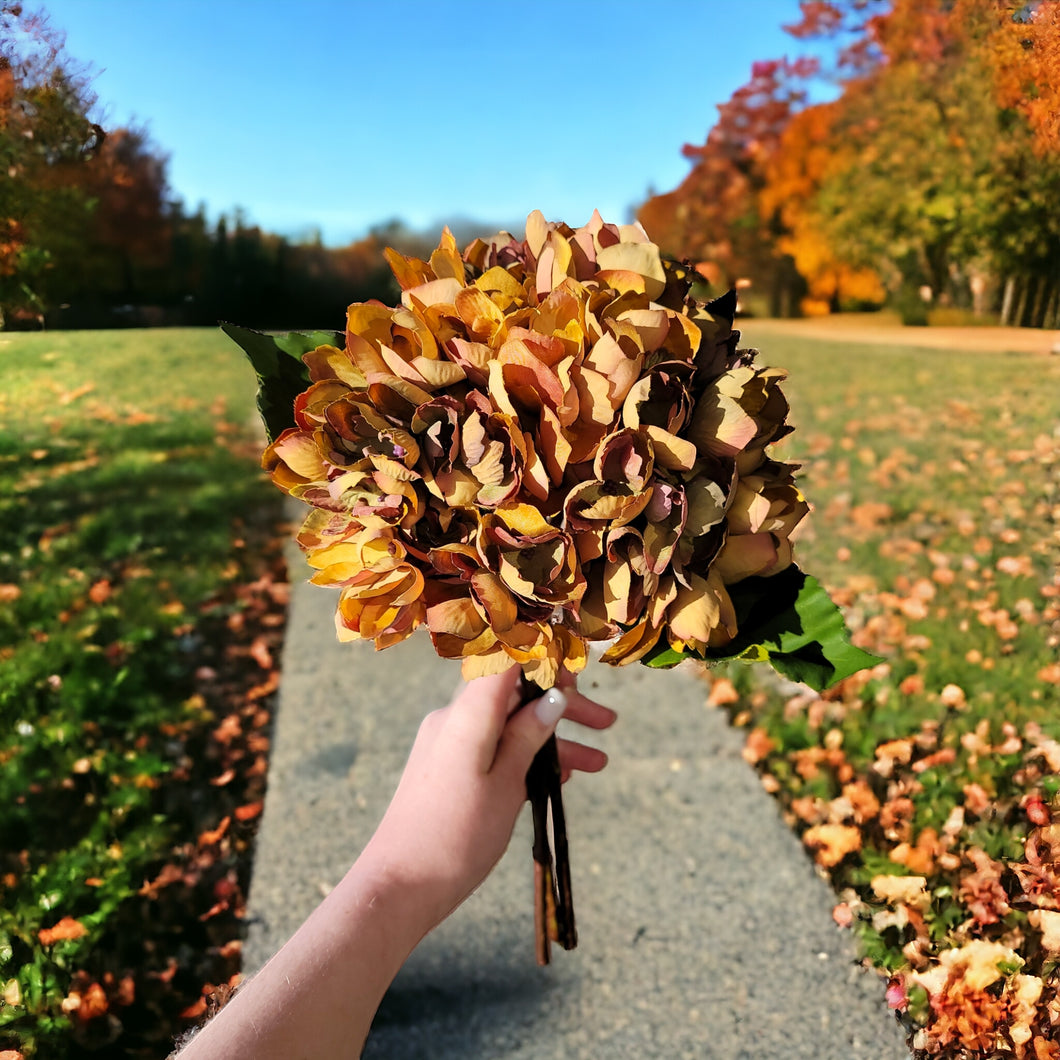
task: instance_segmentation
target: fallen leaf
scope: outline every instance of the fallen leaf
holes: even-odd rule
[[[1041,932],[1041,942],[1042,948],[1051,953],[1060,953],[1060,912],[1041,909],[1035,909],[1028,913],[1028,920],[1030,924]]]
[[[803,835],[803,843],[811,849],[818,864],[828,868],[836,867],[847,855],[861,849],[861,831],[856,827],[837,824],[823,824],[809,828]]]
[[[88,382],[71,390],[60,393],[58,397],[58,401],[60,405],[68,405],[91,392],[96,388],[94,382]]]
[[[199,1018],[206,1012],[207,1004],[205,997],[200,997],[199,999],[179,1013],[181,1019],[194,1020]]]
[[[80,1000],[75,1010],[79,1021],[88,1022],[107,1013],[109,1006],[103,986],[97,982],[93,982],[85,991],[78,994],[71,994],[70,999],[76,997]]]
[[[101,579],[93,584],[90,588],[88,592],[89,599],[95,604],[100,605],[106,601],[110,596],[112,592],[112,587],[109,579]]]
[[[877,875],[871,881],[871,887],[878,897],[890,904],[902,903],[921,910],[926,909],[931,904],[931,895],[926,889],[926,878],[922,876],[909,876]]]
[[[230,816],[225,816],[218,825],[216,829],[203,831],[198,838],[198,842],[200,846],[208,846],[218,842],[226,833],[231,820]]]
[[[254,639],[249,649],[249,655],[262,669],[267,670],[271,669],[273,665],[273,658],[266,640],[263,636],[259,636]]]
[[[732,682],[726,678],[719,678],[712,683],[709,696],[709,702],[715,706],[722,706],[738,702],[740,697]]]
[[[42,945],[50,946],[60,941],[79,939],[87,933],[87,929],[81,922],[70,916],[65,916],[50,928],[43,928],[38,931],[38,937]]]
[[[234,815],[239,821],[244,822],[254,819],[261,814],[263,807],[263,802],[259,800],[236,808],[234,811]]]
[[[776,747],[774,742],[762,727],[757,727],[749,733],[742,752],[743,759],[751,764],[755,764],[765,758]]]

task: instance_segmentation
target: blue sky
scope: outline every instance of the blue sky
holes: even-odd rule
[[[169,183],[191,210],[204,201],[211,219],[240,205],[250,222],[293,236],[319,226],[327,243],[337,245],[364,234],[371,225],[398,217],[420,229],[465,216],[514,226],[533,208],[578,226],[598,207],[607,220],[622,221],[649,190],[670,191],[689,171],[680,147],[703,141],[721,103],[748,78],[752,61],[798,54],[798,45],[780,27],[798,18],[798,0],[463,0],[43,0],[54,25],[66,32],[68,53],[98,71],[94,86],[106,124],[146,123],[157,146],[170,157]]]

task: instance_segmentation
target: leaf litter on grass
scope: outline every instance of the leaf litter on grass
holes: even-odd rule
[[[0,825],[0,1053],[48,1057],[169,1055],[174,1035],[226,993],[237,975],[249,857],[265,784],[271,707],[287,597],[278,504],[257,469],[260,440],[253,432],[253,377],[219,334],[204,332],[21,335],[5,352],[0,467],[0,795],[7,810]]]
[[[903,1018],[917,1057],[1060,1059],[1060,515],[1060,365],[1042,357],[962,358],[960,354],[814,344],[770,337],[772,358],[792,370],[789,388],[795,417],[806,433],[792,435],[790,459],[803,461],[802,486],[818,509],[800,543],[855,629],[855,642],[886,660],[821,694],[757,689],[748,675],[732,670],[714,678],[711,699],[749,729],[745,753],[839,893],[834,919],[857,935],[866,960],[888,977],[887,1001]]]

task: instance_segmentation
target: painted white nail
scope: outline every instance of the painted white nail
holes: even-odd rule
[[[534,708],[536,716],[543,725],[550,726],[556,724],[565,711],[567,704],[567,697],[559,688],[551,688],[537,702]]]

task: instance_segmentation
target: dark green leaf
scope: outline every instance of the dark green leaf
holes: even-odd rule
[[[255,369],[259,379],[258,406],[270,442],[287,428],[294,426],[293,405],[295,397],[306,389],[310,382],[307,368],[302,359],[303,354],[322,345],[343,346],[343,334],[330,331],[298,332],[279,334],[267,334],[224,322],[221,329],[242,348]]]
[[[768,661],[785,676],[820,690],[862,669],[875,664],[879,659],[852,644],[842,614],[817,580],[793,565],[774,577],[753,577],[728,587],[736,610],[739,634],[724,650],[706,652],[707,659],[739,658]]]

